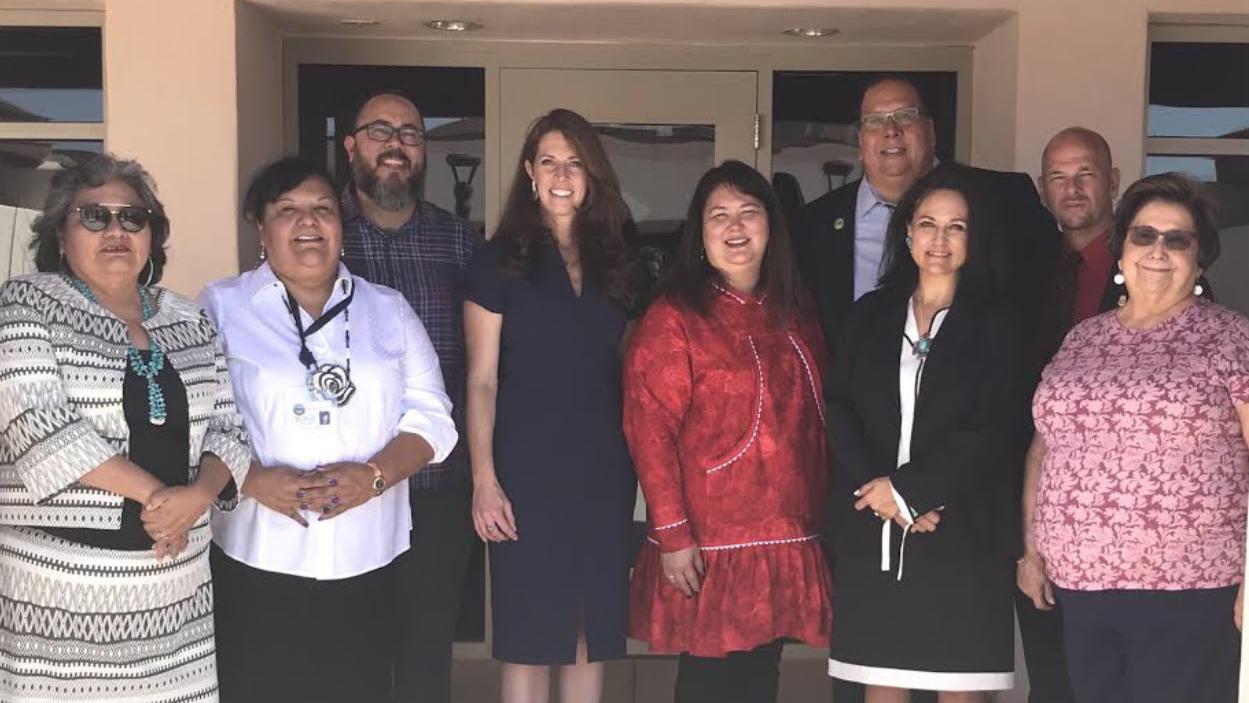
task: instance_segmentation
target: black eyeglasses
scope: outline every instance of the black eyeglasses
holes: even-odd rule
[[[139,233],[151,223],[152,213],[148,208],[134,205],[90,204],[76,207],[75,211],[83,228],[94,233],[104,232],[110,225],[115,216],[122,231],[130,233]]]
[[[1128,239],[1134,245],[1144,247],[1152,247],[1160,236],[1163,240],[1165,248],[1174,251],[1187,251],[1193,246],[1197,238],[1196,233],[1186,230],[1178,230],[1160,231],[1151,226],[1145,225],[1128,227]]]
[[[907,127],[917,122],[922,116],[926,116],[919,107],[905,107],[889,112],[864,114],[859,121],[860,128],[866,131],[875,131],[883,129],[890,120],[899,129]]]
[[[425,134],[423,128],[412,125],[405,125],[396,127],[384,121],[378,120],[359,127],[352,131],[353,136],[363,130],[371,140],[379,142],[388,142],[398,134],[398,139],[403,145],[415,147],[424,144]]]

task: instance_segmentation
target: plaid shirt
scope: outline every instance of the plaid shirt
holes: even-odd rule
[[[361,210],[353,186],[347,186],[341,196],[343,231],[344,263],[351,272],[371,282],[398,290],[408,301],[426,328],[438,357],[447,393],[453,404],[453,420],[462,440],[443,463],[427,466],[409,480],[412,490],[434,489],[455,482],[468,481],[465,420],[466,359],[462,313],[465,289],[464,274],[474,252],[485,241],[471,224],[432,204],[420,200],[411,218],[397,230],[385,231],[367,218]]]

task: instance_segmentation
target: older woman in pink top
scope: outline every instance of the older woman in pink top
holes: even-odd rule
[[[1199,298],[1198,276],[1217,258],[1220,243],[1211,207],[1199,184],[1175,173],[1144,178],[1127,190],[1117,214],[1112,244],[1127,297],[1120,308],[1085,321],[1073,329],[1044,373],[1033,403],[1038,433],[1030,453],[1024,501],[1026,551],[1020,566],[1019,586],[1042,609],[1061,604],[1072,687],[1078,702],[1121,703],[1235,700],[1240,642],[1240,586],[1244,570],[1246,509],[1249,479],[1249,319]]]

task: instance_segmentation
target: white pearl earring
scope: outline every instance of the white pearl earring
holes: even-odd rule
[[[1114,284],[1122,286],[1125,282],[1125,277],[1121,271],[1115,274],[1113,278]]]

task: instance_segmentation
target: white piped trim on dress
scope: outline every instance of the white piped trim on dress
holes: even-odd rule
[[[750,437],[744,446],[731,458],[706,470],[707,475],[720,471],[741,458],[746,453],[756,440],[761,421],[763,407],[765,380],[762,366],[753,337],[748,335],[747,340],[750,344],[758,382],[757,387],[757,403],[753,426]]]

